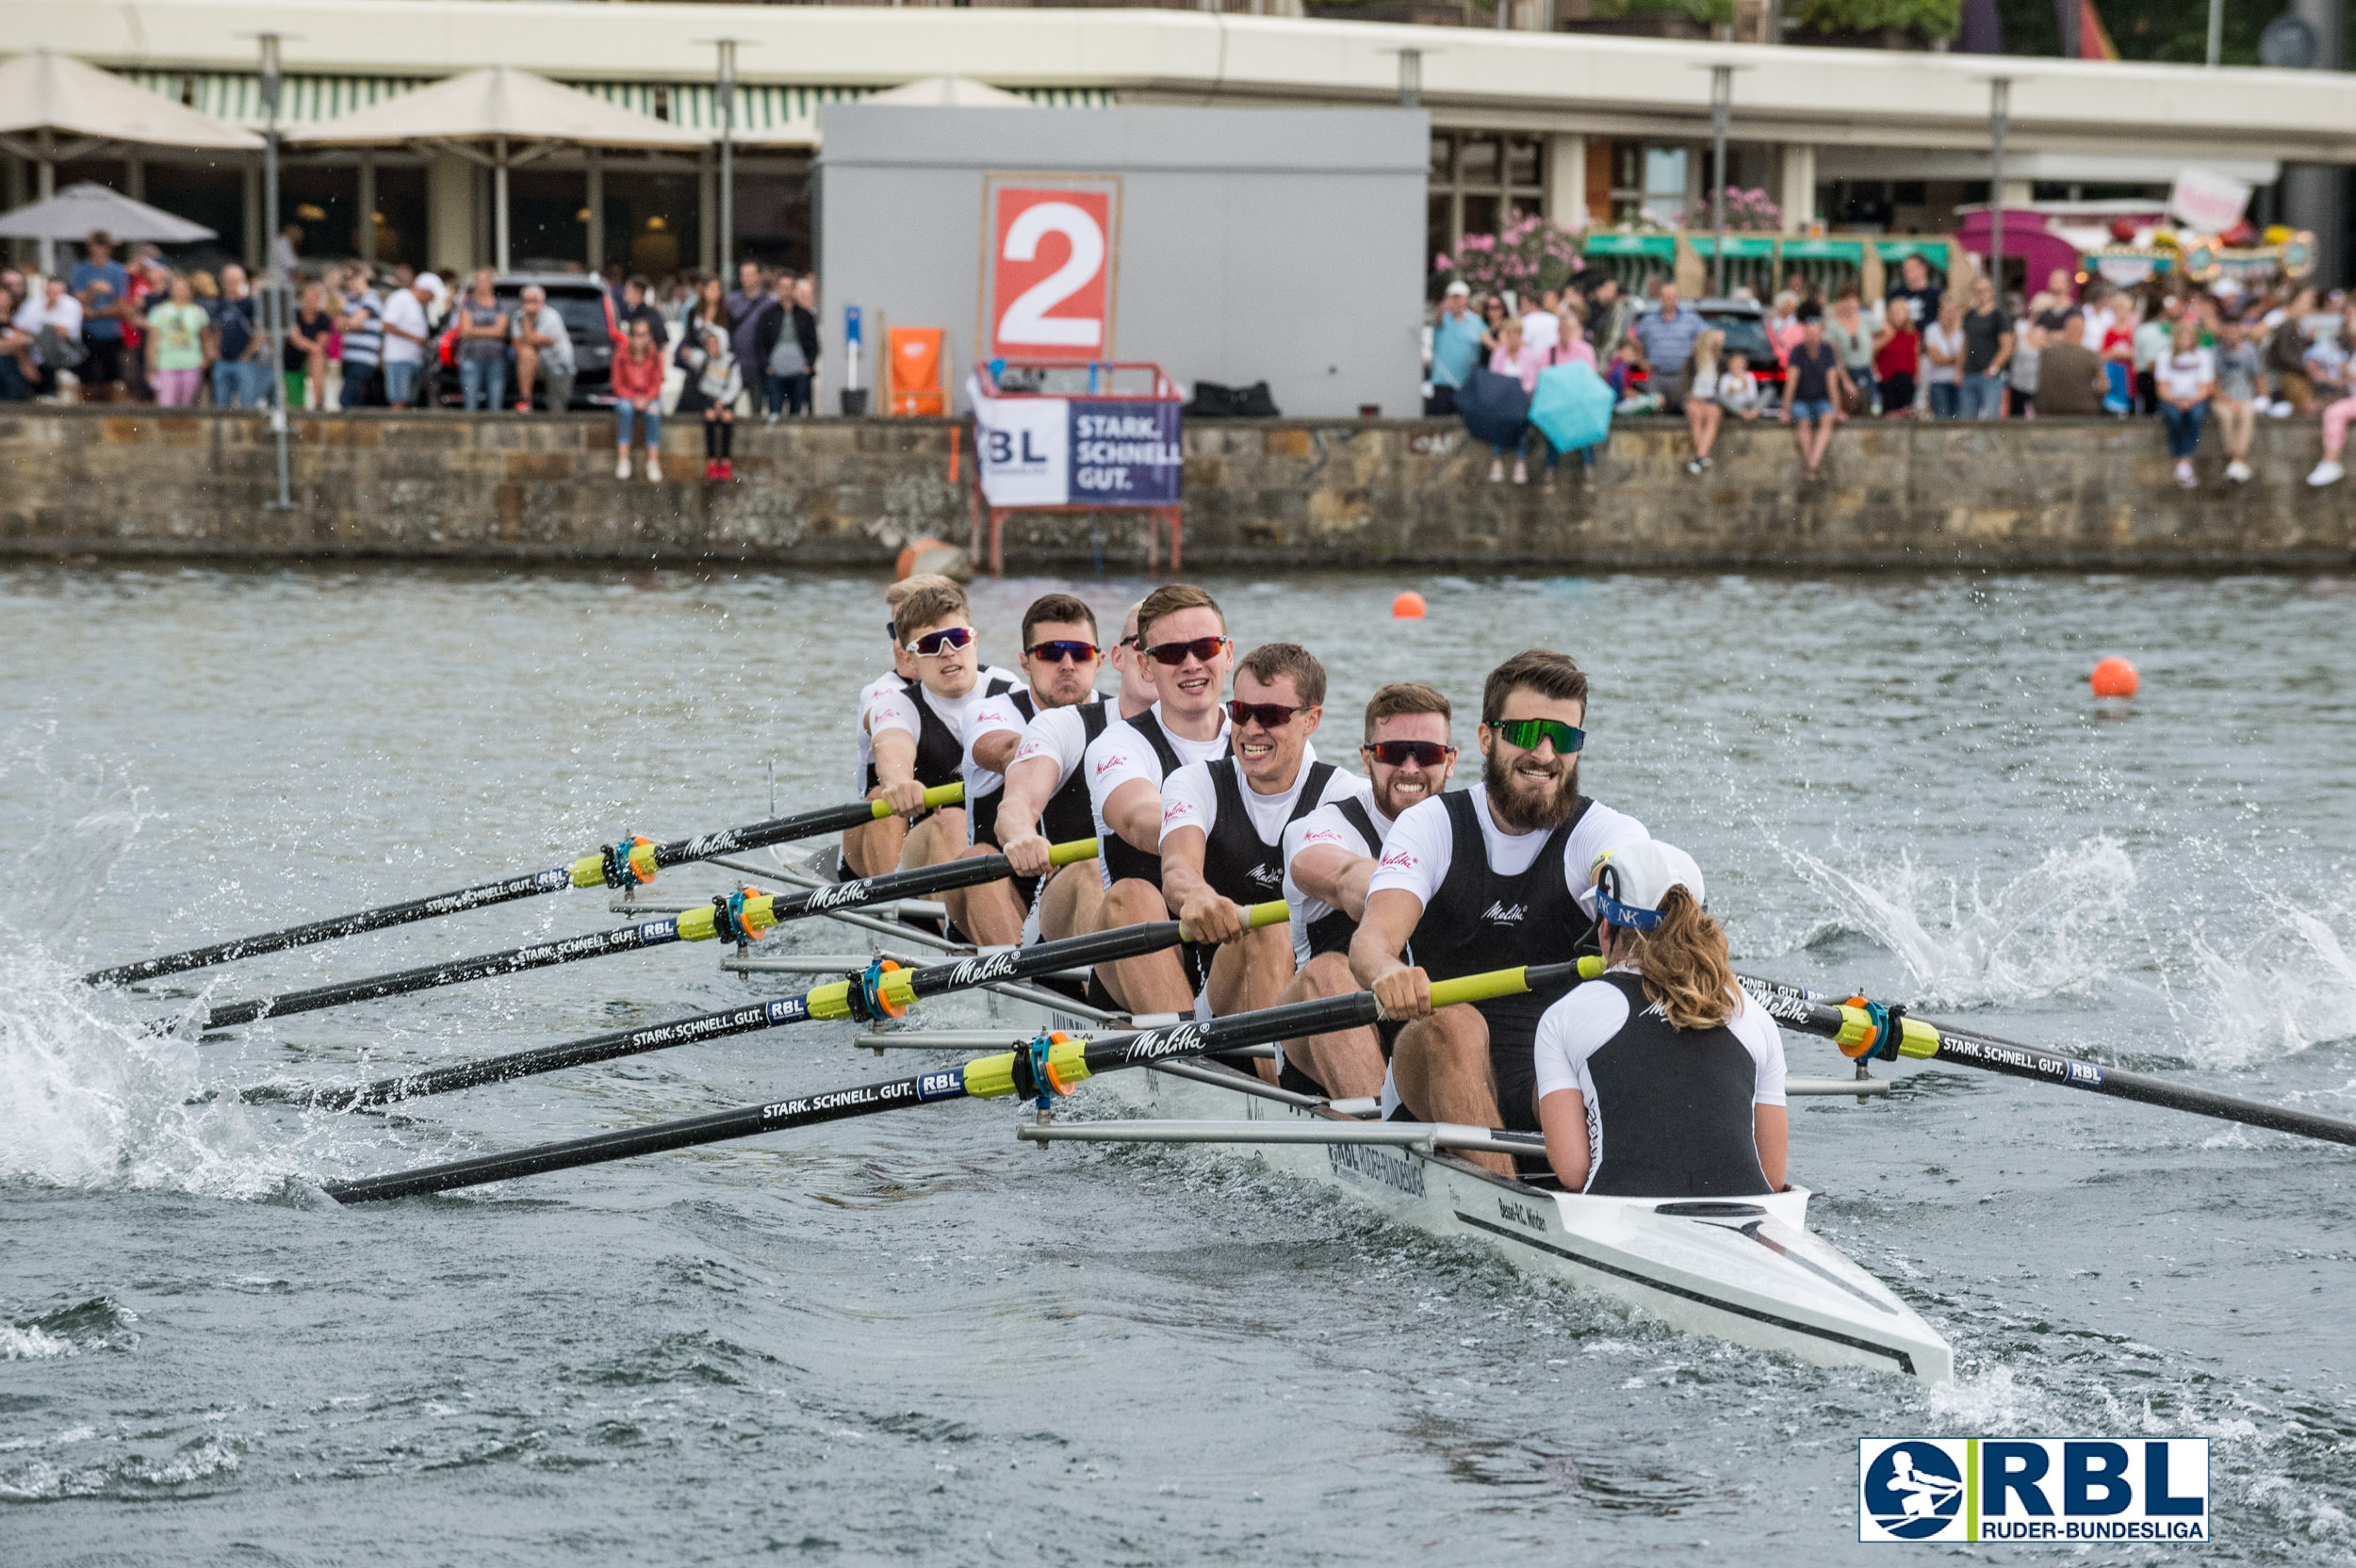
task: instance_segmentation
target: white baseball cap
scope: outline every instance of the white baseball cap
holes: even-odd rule
[[[1471,291],[1469,286],[1462,280],[1451,281],[1444,291],[1445,296],[1468,295]]]
[[[417,274],[413,283],[413,287],[423,289],[438,298],[447,293],[447,287],[442,279],[434,271],[426,271]]]
[[[1582,908],[1597,920],[1621,928],[1650,932],[1661,923],[1661,908],[1671,890],[1682,886],[1696,904],[1707,909],[1704,881],[1698,865],[1687,852],[1658,840],[1646,840],[1602,852],[1590,866],[1595,884],[1579,896]]]

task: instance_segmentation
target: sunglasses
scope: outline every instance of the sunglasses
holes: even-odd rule
[[[1161,664],[1173,667],[1183,665],[1190,658],[1207,663],[1231,645],[1229,638],[1222,636],[1208,636],[1188,641],[1161,644],[1142,648],[1143,652]]]
[[[1265,729],[1272,730],[1289,724],[1296,714],[1308,710],[1308,705],[1287,705],[1273,703],[1253,703],[1232,699],[1223,706],[1232,723],[1237,726],[1254,722]]]
[[[1366,744],[1362,749],[1382,764],[1393,767],[1404,766],[1411,761],[1427,769],[1437,769],[1454,755],[1455,748],[1430,741],[1388,740]]]
[[[936,657],[950,649],[960,649],[973,644],[975,634],[970,627],[953,627],[922,635],[905,645],[907,651],[918,657]]]
[[[1025,655],[1051,663],[1072,662],[1078,663],[1092,663],[1101,652],[1095,644],[1075,640],[1047,640],[1025,648]]]
[[[1511,745],[1523,750],[1535,750],[1542,741],[1551,741],[1558,755],[1567,756],[1579,753],[1583,747],[1585,736],[1581,728],[1550,719],[1490,720],[1491,727]]]

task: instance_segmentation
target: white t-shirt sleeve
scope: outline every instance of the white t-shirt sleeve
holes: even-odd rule
[[[1452,856],[1452,832],[1444,798],[1435,796],[1414,806],[1396,821],[1386,840],[1383,852],[1369,883],[1369,895],[1394,888],[1413,894],[1427,906],[1448,873]]]
[[[1546,1009],[1537,1027],[1534,1049],[1537,1093],[1540,1099],[1562,1090],[1578,1090],[1593,1107],[1595,1090],[1588,1070],[1588,1058],[1623,1028],[1630,1012],[1627,997],[1617,987],[1600,979],[1582,983]]]
[[[1198,828],[1207,836],[1216,822],[1218,794],[1206,763],[1193,762],[1175,771],[1162,781],[1162,839],[1166,841],[1172,832],[1181,828]]]
[[[1753,1104],[1782,1105],[1787,1103],[1786,1081],[1787,1066],[1781,1035],[1773,1019],[1745,994],[1742,1010],[1726,1025],[1741,1039],[1754,1059],[1756,1074]]]
[[[1001,731],[1023,731],[1027,722],[1013,701],[1013,692],[1006,692],[991,695],[977,696],[967,704],[962,722],[962,731],[970,762],[973,743],[984,735]]]
[[[1058,767],[1058,789],[1080,764],[1088,745],[1086,726],[1078,706],[1043,710],[1026,725],[1010,765],[1039,757],[1052,757]]]
[[[1142,779],[1159,792],[1160,780],[1157,758],[1142,735],[1125,722],[1109,726],[1088,747],[1084,758],[1092,811],[1100,828],[1106,828],[1105,806],[1111,794],[1130,779]]]
[[[1632,817],[1598,803],[1592,803],[1567,838],[1564,846],[1564,870],[1566,885],[1575,895],[1589,886],[1594,859],[1605,852],[1635,842],[1650,840],[1648,830]]]
[[[921,698],[910,694],[903,688],[879,694],[867,709],[866,727],[871,737],[878,736],[889,730],[902,730],[913,736],[921,734],[921,720],[916,705]]]

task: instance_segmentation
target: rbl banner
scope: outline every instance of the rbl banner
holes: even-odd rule
[[[991,188],[991,251],[989,257],[984,358],[1087,361],[1112,357],[1114,195],[1110,189]]]
[[[977,425],[981,484],[986,500],[995,506],[1160,507],[1179,504],[1183,468],[1181,405],[1169,400],[1069,399],[1043,397],[995,398],[985,395],[977,382],[970,388]]]
[[[2209,1444],[2207,1439],[2137,1437],[2110,1438],[1872,1438],[1859,1441],[1859,1541],[1866,1543],[2037,1543],[2072,1544],[2194,1543],[2211,1540]]]

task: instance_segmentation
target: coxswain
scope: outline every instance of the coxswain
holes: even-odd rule
[[[960,780],[963,759],[962,720],[971,696],[1009,690],[1023,682],[1017,673],[984,665],[963,590],[952,584],[920,590],[904,597],[895,613],[896,634],[917,675],[871,703],[864,722],[872,743],[869,798],[881,798],[908,825],[895,864],[904,870],[935,864],[961,854],[965,846],[964,811],[957,806],[925,811],[924,791]],[[894,867],[872,862],[857,868],[861,875],[875,875]]]
[[[1578,773],[1588,694],[1587,677],[1567,655],[1530,649],[1498,665],[1484,683],[1480,743],[1484,761],[1481,788],[1442,795],[1408,809],[1394,825],[1370,884],[1366,913],[1350,950],[1352,974],[1378,998],[1386,1018],[1414,1021],[1399,1033],[1385,1101],[1395,1093],[1415,1119],[1537,1132],[1532,1053],[1538,1019],[1563,988],[1432,1009],[1429,981],[1518,966],[1562,962],[1592,949],[1593,921],[1576,900],[1603,852],[1649,838],[1639,822],[1580,794]],[[1466,1156],[1501,1174],[1513,1174],[1510,1156],[1475,1152]],[[1413,941],[1413,964],[1401,956]]]
[[[885,591],[887,616],[884,622],[892,668],[861,689],[857,700],[853,724],[856,753],[851,789],[856,797],[875,799],[872,743],[868,722],[873,704],[917,678],[914,663],[903,648],[896,628],[896,611],[908,595],[928,587],[957,587],[953,580],[938,574],[915,574],[893,582]],[[842,845],[845,875],[862,874],[858,868],[872,864],[884,871],[896,864],[908,824],[897,816],[846,830]]]
[[[1548,1162],[1565,1189],[1603,1195],[1653,1198],[1735,1198],[1778,1192],[1785,1184],[1788,1135],[1785,1062],[1779,1030],[1735,981],[1725,933],[1708,912],[1702,873],[1688,853],[1657,841],[1642,841],[1603,852],[1586,898],[1608,972],[1551,1004],[1539,1021],[1534,1051],[1536,1089]]]
[[[1457,752],[1451,742],[1451,706],[1445,695],[1426,683],[1401,682],[1380,687],[1366,707],[1360,758],[1371,789],[1366,797],[1340,799],[1290,825],[1284,833],[1284,895],[1289,907],[1296,973],[1276,1000],[1286,1004],[1353,992],[1360,988],[1349,967],[1349,948],[1365,912],[1370,880],[1393,824],[1408,808],[1443,792],[1452,774]],[[1380,1094],[1398,1021],[1284,1042],[1279,1084],[1300,1092],[1340,1098],[1370,1098]]]
[[[1103,659],[1093,610],[1072,595],[1053,593],[1035,600],[1023,616],[1020,670],[1027,683],[1012,690],[977,695],[967,707],[963,722],[967,857],[988,856],[1001,852],[997,825],[1004,799],[1005,777],[1029,724],[1045,712],[1069,709],[1088,740],[1102,732],[1108,719],[1104,699],[1093,688]],[[976,945],[1000,946],[1019,943],[1039,883],[1036,877],[1023,877],[947,891],[941,896],[952,920]],[[1077,840],[1090,835],[1084,783],[1074,792],[1073,809],[1057,813],[1057,825]]]
[[[1161,837],[1164,780],[1181,767],[1227,754],[1228,726],[1223,701],[1234,653],[1221,611],[1207,591],[1190,584],[1168,584],[1146,596],[1138,611],[1140,667],[1156,698],[1146,711],[1108,728],[1088,746],[1083,764],[1100,843],[1099,871],[1105,891],[1093,929],[1170,919],[1162,886]],[[1188,1010],[1178,999],[1196,993],[1180,954],[1167,951],[1097,967],[1098,979],[1117,1004],[1134,1014]]]
[[[1047,858],[1053,844],[1091,837],[1097,832],[1083,762],[1088,747],[1105,728],[1149,711],[1155,694],[1141,666],[1137,629],[1140,602],[1127,609],[1120,636],[1105,657],[1120,680],[1115,697],[1093,710],[1079,705],[1043,710],[1025,726],[1006,775],[993,826],[1011,865],[1041,890],[1032,899],[1039,939],[1058,939],[1095,929],[1105,889],[1099,866],[1086,861],[1055,869]]]
[[[1202,982],[1199,987],[1130,999],[1149,1011],[1186,1010],[1200,990],[1213,1017],[1271,1006],[1295,972],[1289,926],[1246,927],[1248,906],[1282,898],[1284,872],[1283,841],[1287,827],[1323,808],[1366,795],[1366,780],[1317,760],[1311,738],[1320,726],[1327,682],[1322,664],[1298,643],[1271,643],[1253,649],[1235,665],[1233,699],[1226,704],[1231,748],[1226,756],[1187,764],[1172,772],[1162,783],[1161,884],[1167,911],[1186,923]]]

